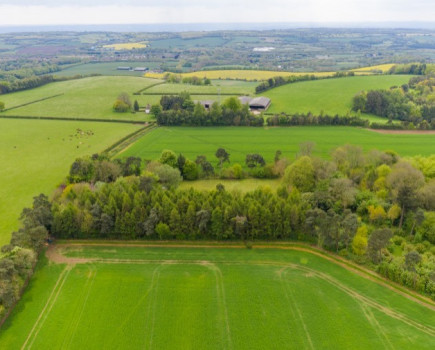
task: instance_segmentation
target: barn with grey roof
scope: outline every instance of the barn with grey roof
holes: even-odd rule
[[[270,105],[271,101],[269,98],[261,96],[252,98],[248,96],[241,96],[240,95],[239,100],[242,104],[248,104],[250,109],[252,110],[256,110],[260,111],[264,110],[265,112]]]

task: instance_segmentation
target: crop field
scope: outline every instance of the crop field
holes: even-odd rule
[[[272,113],[304,113],[311,112],[317,115],[322,111],[326,114],[334,114],[344,115],[351,110],[353,96],[360,91],[374,89],[386,89],[395,85],[401,85],[408,82],[411,76],[407,75],[379,75],[377,76],[360,76],[332,79],[312,81],[308,81],[285,85],[262,93],[262,95],[269,97],[272,103],[267,112]]]
[[[180,153],[193,160],[199,155],[206,155],[213,164],[217,160],[214,155],[219,146],[225,148],[230,155],[230,165],[236,163],[244,164],[246,153],[260,153],[269,162],[273,161],[276,150],[281,150],[284,156],[293,160],[301,143],[309,141],[316,143],[314,154],[325,158],[329,157],[331,150],[345,144],[352,144],[360,146],[366,151],[373,149],[386,150],[393,150],[404,156],[423,155],[427,156],[432,154],[435,147],[435,137],[429,134],[425,135],[403,135],[381,134],[369,130],[350,127],[306,127],[257,128],[231,127],[158,127],[140,139],[118,156],[139,156],[145,159],[155,160],[159,158],[162,150],[167,149]]]
[[[336,72],[297,72],[275,71],[247,70],[212,70],[208,71],[199,71],[180,74],[184,77],[190,77],[195,76],[200,78],[219,79],[233,79],[238,80],[259,81],[264,80],[278,76],[281,76],[285,77],[290,76],[299,76],[308,74],[313,75],[320,77],[328,76],[332,76]],[[145,74],[146,77],[159,79],[163,78],[166,73],[150,73]]]
[[[384,73],[388,72],[395,64],[390,64],[392,63],[388,64],[384,64],[372,66],[364,67],[353,69],[350,71],[356,72],[360,72],[369,73],[375,71],[381,71]]]
[[[358,272],[336,260],[302,247],[282,246],[287,249],[257,247],[249,250],[242,247],[173,247],[119,246],[110,244],[105,246],[65,246],[51,247],[47,255],[52,262],[42,259],[25,294],[0,333],[0,343],[6,349],[116,349],[120,348],[137,349],[289,349],[433,349],[435,315],[434,306],[386,287],[383,282],[362,271]]]
[[[0,113],[0,115],[39,116],[46,117],[87,118],[100,119],[121,119],[142,121],[147,119],[147,116],[142,113],[133,114],[129,113],[117,113],[113,112],[112,107],[118,95],[123,92],[129,93],[132,101],[134,101],[134,97],[132,93],[139,90],[156,83],[158,81],[141,77],[133,77],[103,76],[101,77],[94,77],[48,84],[38,88],[9,94],[2,96],[2,100],[8,108],[56,95],[61,94],[62,95]]]
[[[139,43],[119,43],[107,45],[104,45],[103,47],[108,49],[121,50],[129,50],[146,48],[147,47],[146,43],[142,43],[138,42]]]
[[[67,175],[71,164],[76,157],[93,154],[101,151],[121,138],[138,129],[138,125],[73,121],[24,120],[0,119],[0,159],[2,166],[0,173],[0,245],[8,243],[12,230],[18,229],[18,219],[23,207],[31,205],[33,196],[43,193],[50,195],[52,192]],[[77,131],[78,128],[82,130],[83,134]]]

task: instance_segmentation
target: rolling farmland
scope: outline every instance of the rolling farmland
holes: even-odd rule
[[[188,348],[215,349],[227,348],[244,349],[284,348],[340,349],[407,348],[431,349],[435,330],[434,325],[435,311],[429,306],[425,306],[390,289],[366,273],[350,271],[337,261],[289,246],[285,250],[260,248],[246,249],[200,247],[196,248],[120,246],[110,244],[105,246],[68,246],[61,251],[66,258],[51,250],[49,257],[58,263],[48,263],[45,258],[41,261],[28,290],[0,335],[0,342],[9,349],[86,348],[117,348],[184,349]]]

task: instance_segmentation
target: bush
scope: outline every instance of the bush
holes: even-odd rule
[[[182,178],[178,169],[173,168],[168,165],[164,164],[159,166],[154,170],[154,172],[158,177],[161,184],[168,188],[174,188],[178,187],[178,186],[182,180]]]
[[[115,112],[122,113],[128,112],[130,109],[129,105],[122,101],[118,99],[114,102],[113,109]]]

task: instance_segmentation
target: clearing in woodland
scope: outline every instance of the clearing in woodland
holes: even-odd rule
[[[87,348],[212,349],[262,349],[266,348],[313,349],[401,349],[408,348],[431,349],[435,335],[435,312],[432,306],[405,296],[370,278],[362,272],[357,274],[328,258],[292,247],[284,250],[267,248],[239,249],[228,247],[158,247],[110,245],[65,245],[57,254],[65,257],[54,261],[41,260],[29,287],[0,334],[0,342],[7,349]]]

